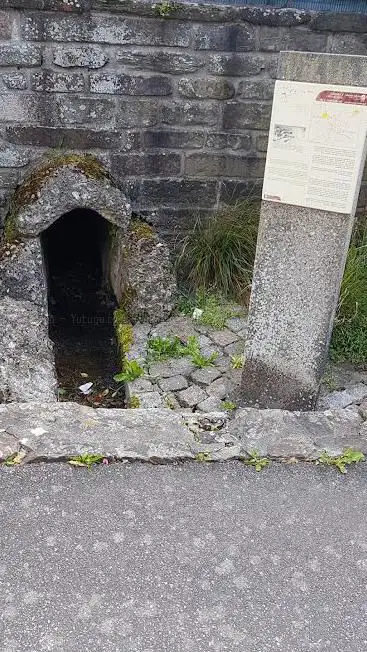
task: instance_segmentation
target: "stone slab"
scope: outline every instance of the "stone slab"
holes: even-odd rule
[[[367,385],[362,383],[358,383],[342,391],[334,391],[327,395],[322,397],[319,401],[319,409],[323,409],[344,408],[354,403],[360,402],[367,397]]]
[[[263,201],[261,213],[248,322],[248,335],[246,339],[246,360],[243,373],[242,390],[242,405],[258,407],[307,410],[314,408],[325,364],[354,217],[334,212]],[[300,52],[281,52],[279,59],[278,79],[322,83],[348,84],[353,86],[366,85],[367,58]]]
[[[338,455],[346,448],[353,448],[367,454],[367,430],[360,416],[349,410],[333,410],[322,412],[293,412],[275,409],[261,410],[247,408],[237,410],[234,419],[229,426],[229,433],[241,441],[243,454],[256,450],[261,454],[276,458],[283,458],[294,457],[313,460],[318,458],[323,451],[327,451],[330,455]]]

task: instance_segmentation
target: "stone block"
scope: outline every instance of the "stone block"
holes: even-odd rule
[[[222,120],[222,110],[220,105],[216,102],[192,102],[188,101],[184,103],[172,102],[168,104],[163,103],[161,107],[160,120],[163,124],[174,125],[175,127],[182,126],[203,126],[207,127],[216,126],[220,127]]]
[[[251,102],[241,103],[243,102],[230,101],[224,105],[223,120],[223,128],[230,131],[240,129],[255,129],[268,130],[270,123],[271,105],[260,102]]]
[[[54,110],[56,124],[63,126],[78,125],[84,126],[89,125],[93,127],[100,124],[104,129],[115,114],[115,105],[113,101],[105,98],[98,98],[82,97],[78,96],[72,97],[68,95],[63,95],[56,98]]]
[[[226,324],[229,329],[235,333],[239,334],[240,331],[247,328],[247,318],[233,317],[227,320]]]
[[[3,297],[0,302],[0,394],[3,402],[16,401],[22,402],[41,401],[45,403],[56,401],[56,393],[57,385],[55,373],[52,344],[48,336],[48,317],[42,309],[32,302],[18,300],[8,297]]]
[[[214,396],[210,396],[196,406],[198,410],[205,413],[209,413],[221,411],[225,412],[225,408],[224,408],[221,400]]]
[[[250,6],[239,7],[238,10],[242,20],[258,25],[281,26],[289,26],[293,27],[308,24],[311,19],[310,13],[306,11],[290,8],[283,8],[280,10],[276,7],[267,6],[264,7]],[[287,3],[283,2],[284,6]]]
[[[196,385],[191,385],[190,387],[177,393],[176,396],[179,402],[183,407],[187,407],[191,408],[195,406],[203,401],[208,397],[204,390]]]
[[[83,91],[85,88],[84,76],[80,73],[56,72],[52,70],[42,70],[35,73],[32,73],[30,79],[31,89],[38,92],[74,92]]]
[[[152,377],[159,378],[168,378],[174,376],[180,375],[184,376],[188,376],[192,373],[195,368],[192,362],[187,358],[176,358],[178,359],[173,359],[162,362],[156,362],[149,365],[149,373]]]
[[[145,393],[141,392],[135,394],[139,400],[140,404],[139,407],[142,409],[154,409],[161,408],[165,407],[164,404],[163,398],[159,392],[155,391],[150,391]]]
[[[52,59],[55,66],[66,68],[80,68],[97,69],[101,68],[109,62],[109,56],[107,50],[103,47],[88,45],[74,45],[70,46],[58,47],[54,48]]]
[[[268,144],[268,134],[261,134],[256,137],[256,150],[261,153],[263,152],[267,152]]]
[[[94,73],[90,75],[90,92],[97,93],[117,95],[158,96],[166,96],[172,94],[172,83],[169,78],[162,76],[133,76],[124,74],[104,73]]]
[[[322,30],[334,32],[354,32],[367,33],[367,16],[359,13],[352,13],[348,14],[344,13],[318,12],[317,14],[313,15],[310,24],[311,29],[318,31],[322,31]]]
[[[42,54],[41,47],[37,45],[32,45],[25,43],[13,43],[0,44],[0,66],[4,67],[9,66],[29,67],[40,66],[42,62]]]
[[[205,60],[198,54],[193,54],[184,52],[178,53],[169,51],[155,51],[147,52],[139,50],[128,49],[122,50],[117,50],[116,57],[116,61],[132,68],[146,71],[149,70],[156,72],[168,74],[178,74],[195,72],[204,66]]]
[[[258,410],[248,408],[237,410],[234,420],[229,423],[229,433],[241,442],[242,453],[248,453],[256,449],[261,455],[280,458],[295,457],[307,459],[317,459],[322,452],[326,450],[331,455],[340,455],[347,446],[366,452],[367,446],[366,432],[362,432],[365,426],[359,416],[348,410],[335,410],[323,412],[290,412],[276,409]]]
[[[117,177],[128,176],[150,175],[155,176],[171,176],[180,174],[181,166],[181,155],[171,152],[160,152],[158,153],[124,154],[113,154],[111,158],[111,167],[112,171]]]
[[[142,131],[142,148],[168,148],[179,149],[184,148],[191,149],[202,148],[204,145],[205,134],[201,131],[190,131],[186,130],[178,131],[165,131],[160,129],[155,131]]]
[[[176,336],[180,338],[181,341],[187,340],[188,336],[192,336],[196,335],[195,327],[190,319],[182,315],[181,315],[171,317],[163,322],[158,324],[152,328],[150,335],[152,337],[172,337]]]
[[[11,126],[6,128],[6,137],[9,142],[25,145],[30,145],[49,148],[56,148],[62,146],[69,149],[83,150],[88,149],[103,149],[125,151],[136,150],[140,148],[140,137],[138,133],[125,131],[99,130],[76,128],[41,127],[33,126]]]
[[[244,135],[224,133],[206,133],[205,148],[210,149],[216,149],[221,150],[225,149],[236,150],[243,150],[248,151],[252,149],[252,139],[251,134],[242,134]]]
[[[216,99],[220,100],[229,99],[233,97],[235,93],[234,85],[228,80],[219,78],[199,77],[194,78],[183,78],[179,80],[178,87],[178,92],[180,96],[191,99]]]
[[[29,163],[30,159],[30,152],[24,148],[17,148],[10,144],[0,144],[0,167],[23,167]]]
[[[207,24],[203,25],[197,25],[193,28],[194,32],[194,37],[190,45],[197,50],[207,50],[227,52],[244,52],[251,51],[256,49],[256,41],[255,32],[252,26],[244,24],[224,25]]]
[[[239,336],[230,330],[225,328],[225,329],[210,332],[209,336],[211,339],[217,346],[224,347],[237,341]]]
[[[125,395],[128,402],[132,398],[130,397],[138,395],[141,393],[153,392],[156,388],[156,385],[153,385],[151,381],[148,379],[142,377],[133,381],[125,382]]]
[[[220,203],[232,205],[235,200],[261,199],[263,178],[260,178],[256,180],[243,182],[238,179],[233,180],[223,179],[220,188]]]
[[[22,27],[22,35],[25,40],[36,41],[77,42],[102,43],[113,44],[121,46],[128,45],[146,45],[148,42],[150,46],[188,47],[196,34],[193,34],[193,27],[189,24],[183,23],[173,20],[164,21],[147,19],[140,16],[135,17],[115,16],[103,14],[65,15],[61,16],[36,12],[25,17]]]
[[[325,52],[327,47],[327,41],[328,35],[324,33],[318,33],[302,28],[294,28],[288,29],[284,27],[280,27],[260,26],[260,38],[259,42],[260,50],[271,52],[276,52],[288,50],[294,51],[321,52]]]
[[[191,378],[196,384],[205,386],[209,385],[216,380],[221,377],[221,371],[214,367],[208,367],[206,368],[196,370],[191,374]]]
[[[178,375],[172,377],[160,379],[158,382],[160,389],[165,392],[174,392],[188,388],[188,383],[186,378],[182,375]]]
[[[274,88],[275,83],[273,80],[266,78],[255,80],[245,80],[241,81],[239,85],[238,90],[237,96],[242,99],[270,100],[273,98]]]
[[[216,182],[185,179],[169,180],[154,180],[146,179],[141,182],[140,200],[149,205],[155,206],[162,204],[167,206],[181,204],[181,205],[210,207],[215,205],[216,199]]]
[[[0,85],[2,85],[6,88],[12,90],[25,90],[28,86],[28,82],[27,78],[25,74],[20,72],[12,72],[10,73],[5,73],[0,76]]]
[[[356,55],[367,55],[367,34],[356,34],[341,33],[332,35],[330,51],[335,54]]]
[[[127,234],[120,230],[115,234],[110,257],[110,282],[119,305],[123,301],[129,320],[133,323],[138,322],[142,323],[157,324],[170,316],[174,306],[174,297],[176,290],[176,281],[167,246],[159,241],[153,229],[142,221],[135,220],[130,223]]]
[[[265,164],[264,159],[257,158],[244,155],[221,154],[201,153],[185,156],[185,172],[188,176],[199,177],[227,177],[232,178],[237,177],[258,178],[263,176]]]
[[[230,384],[226,378],[219,378],[206,387],[207,394],[221,400],[225,399],[228,395],[230,388]]]
[[[123,100],[118,98],[117,102],[116,123],[118,128],[128,128],[135,127],[140,128],[156,126],[160,120],[160,108],[157,103],[149,100],[138,100],[140,99]]]
[[[10,254],[0,258],[0,299],[7,297],[20,302],[30,302],[38,307],[42,310],[43,314],[47,314],[47,280],[40,240],[37,238],[32,238],[19,245],[10,245],[6,247],[5,253]]]
[[[279,62],[279,68],[278,73],[279,79],[302,81],[308,82],[312,79],[316,83],[324,83],[346,85],[367,86],[367,72],[366,57],[359,57],[333,54],[334,56],[320,53],[282,52]],[[307,65],[305,62],[305,57],[307,57]]]
[[[207,62],[207,68],[210,74],[221,75],[236,76],[245,77],[262,73],[269,65],[267,57],[260,55],[250,53],[248,54],[240,54],[236,53],[226,54],[209,54]]]
[[[11,38],[12,24],[12,18],[11,14],[3,11],[0,11],[0,40],[7,40]]]
[[[224,347],[224,351],[225,355],[230,356],[235,356],[242,355],[244,351],[244,341],[238,340],[235,342]]]
[[[344,408],[354,403],[358,403],[367,397],[367,385],[361,383],[353,385],[342,391],[334,391],[321,398],[318,402],[318,409],[324,410],[338,408]]]

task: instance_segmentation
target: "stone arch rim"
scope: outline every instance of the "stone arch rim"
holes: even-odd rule
[[[60,165],[36,187],[33,193],[30,191],[32,175],[37,179],[37,173],[42,167],[35,168],[29,177],[24,180],[15,191],[11,209],[5,221],[12,220],[12,228],[20,238],[27,238],[39,236],[63,215],[77,209],[89,209],[97,212],[108,222],[126,232],[130,224],[132,213],[131,205],[123,191],[115,185],[108,175],[108,171],[95,159],[98,169],[103,171],[94,177],[72,164],[65,157],[66,163]]]

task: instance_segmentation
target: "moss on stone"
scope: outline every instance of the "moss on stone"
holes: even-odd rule
[[[45,182],[56,173],[62,167],[70,166],[83,173],[87,178],[94,179],[100,179],[110,178],[103,165],[92,155],[88,154],[83,155],[77,154],[58,154],[51,157],[39,167],[31,172],[29,176],[25,180],[18,188],[14,196],[14,206],[17,211],[24,206],[30,203],[37,201],[39,192]]]
[[[124,307],[120,306],[114,313],[114,327],[116,334],[120,355],[121,361],[121,365],[123,371],[124,369],[126,357],[126,353],[130,350],[134,340],[133,333],[133,328],[131,324],[128,319],[126,311]]]
[[[2,241],[4,245],[12,244],[19,240],[20,238],[19,234],[16,227],[16,213],[13,206],[12,206],[9,212],[5,218],[3,233]]]
[[[139,219],[133,219],[131,223],[130,228],[131,232],[136,235],[140,239],[154,239],[155,237],[154,231],[152,227],[147,223]]]
[[[129,400],[128,403],[128,407],[131,408],[135,409],[140,407],[141,406],[141,402],[138,396],[134,395],[132,395]]]

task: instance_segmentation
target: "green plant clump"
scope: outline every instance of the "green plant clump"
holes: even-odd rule
[[[163,18],[166,18],[170,16],[176,12],[177,8],[177,4],[171,0],[162,0],[162,1],[156,4],[154,8],[156,15],[157,15]]]
[[[104,459],[105,459],[103,455],[86,453],[79,456],[74,457],[69,460],[68,459],[68,463],[73,466],[80,467],[86,467],[89,469],[94,465],[102,463]]]
[[[144,374],[144,370],[139,364],[136,360],[130,360],[126,359],[124,365],[124,370],[114,376],[114,380],[119,383],[122,382],[131,382],[142,376]]]
[[[244,464],[249,466],[253,466],[254,467],[256,472],[260,472],[261,471],[266,467],[270,465],[270,461],[269,459],[265,457],[261,457],[261,456],[258,451],[254,450],[248,453],[249,457],[249,459],[244,460]]]
[[[128,403],[128,407],[132,409],[136,409],[140,407],[141,406],[141,402],[138,396],[134,395],[132,395],[129,400]]]
[[[208,292],[202,289],[194,293],[181,295],[178,304],[179,311],[183,313],[191,316],[196,308],[202,310],[202,314],[197,318],[198,323],[209,326],[217,330],[223,329],[226,325],[227,319],[235,316],[239,316],[239,312],[223,297],[218,294]]]
[[[198,462],[207,462],[211,461],[210,453],[208,452],[197,452],[195,456],[195,460]]]
[[[231,367],[234,369],[242,369],[242,368],[244,364],[244,355],[242,354],[238,355],[233,355],[230,357],[231,363]]]
[[[178,258],[178,271],[181,277],[187,279],[192,289],[202,288],[207,291],[214,290],[229,299],[247,300],[251,284],[256,245],[259,216],[259,203],[249,199],[224,208],[206,220],[198,219],[191,232],[181,243],[181,252]]]
[[[170,358],[180,357],[186,354],[185,349],[180,340],[177,336],[171,337],[162,337],[159,336],[155,337],[151,337],[148,341],[148,355],[151,360],[162,360]]]
[[[212,353],[210,356],[205,356],[201,354],[199,342],[195,336],[188,336],[188,342],[186,347],[187,355],[189,355],[194,365],[199,368],[203,368],[214,365],[214,362],[218,356],[217,352]]]
[[[355,228],[348,254],[340,292],[336,319],[332,336],[330,352],[331,359],[335,361],[348,361],[354,364],[367,362],[367,233],[367,225],[362,228]]]
[[[228,411],[232,411],[236,409],[236,404],[229,400],[222,401],[222,404],[221,404],[223,408],[224,409]]]
[[[356,464],[365,461],[365,457],[363,453],[350,448],[344,450],[340,456],[330,456],[325,450],[317,461],[318,464],[324,464],[330,466],[334,466],[343,474],[347,473],[346,465]]]

